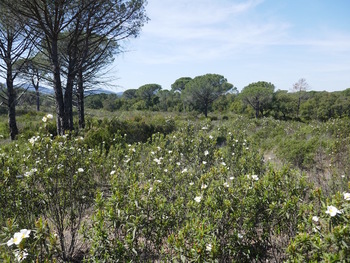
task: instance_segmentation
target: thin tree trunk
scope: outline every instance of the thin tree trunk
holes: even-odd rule
[[[36,110],[39,111],[40,111],[40,99],[39,86],[39,82],[36,82],[36,84],[33,78],[32,81],[32,85],[34,86],[36,95]]]
[[[7,79],[8,99],[8,117],[10,133],[11,140],[15,140],[17,135],[18,135],[18,130],[16,122],[16,96],[13,85],[11,69],[8,69],[7,75]]]
[[[36,89],[36,105],[37,111],[40,111],[40,94],[38,89]]]
[[[84,99],[84,94],[83,79],[83,75],[82,70],[79,70],[78,77],[78,88],[77,92],[78,104],[79,125],[80,130],[85,128],[85,118]]]
[[[8,29],[7,33],[8,37],[7,42],[7,50],[2,49],[5,56],[3,58],[6,64],[6,82],[8,94],[8,118],[10,133],[11,140],[15,140],[17,135],[18,135],[18,130],[16,122],[16,94],[14,89],[13,78],[13,73],[12,69],[13,63],[12,55],[13,40],[11,32]]]
[[[65,92],[64,97],[65,117],[65,129],[68,130],[72,131],[74,129],[73,122],[73,107],[72,105],[73,93],[74,77],[70,75],[68,75],[68,77]]]
[[[65,109],[64,104],[62,87],[59,64],[58,55],[57,39],[56,39],[52,41],[52,53],[53,73],[54,77],[53,81],[55,94],[56,105],[57,123],[57,134],[60,135],[64,135],[65,131],[64,122],[65,124],[65,115],[64,113]]]
[[[260,104],[261,103],[257,102],[257,106],[256,109],[255,114],[256,120],[259,116],[260,108]]]

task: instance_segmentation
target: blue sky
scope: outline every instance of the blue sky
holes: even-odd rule
[[[139,37],[128,41],[125,46],[127,52],[117,57],[109,74],[118,91],[134,88],[150,83],[160,84],[163,89],[170,89],[172,82],[181,77],[193,77],[210,73],[220,74],[240,90],[252,82],[265,81],[273,83],[277,89],[290,90],[295,82],[304,77],[312,90],[322,91],[323,90],[332,91],[350,89],[350,0],[149,0],[146,9],[150,20],[143,28]]]

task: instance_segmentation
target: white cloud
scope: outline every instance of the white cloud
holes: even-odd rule
[[[166,63],[166,64],[179,62],[194,59],[204,61],[202,60],[222,59],[240,52],[258,47],[274,44],[286,35],[286,31],[290,26],[286,23],[266,21],[260,21],[254,18],[254,9],[263,2],[262,0],[240,1],[229,1],[199,0],[189,1],[181,0],[179,1],[149,1],[149,11],[148,11],[151,21],[145,27],[142,33],[142,41],[148,41],[154,43],[153,48],[142,54],[141,60],[149,64]],[[251,19],[247,18],[249,13],[251,13]]]

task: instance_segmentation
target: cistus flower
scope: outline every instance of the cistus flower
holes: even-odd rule
[[[346,201],[350,201],[350,193],[343,193],[344,198]]]
[[[251,175],[251,178],[256,181],[259,180],[258,176],[256,175]]]
[[[198,196],[193,199],[198,203],[200,203],[202,198],[202,196]]]
[[[342,212],[335,207],[333,206],[327,206],[327,209],[325,213],[329,214],[332,218],[333,217],[337,215],[337,214],[341,214]]]
[[[212,249],[212,245],[211,244],[207,244],[206,247],[206,251],[210,252]]]
[[[21,243],[24,238],[28,238],[30,234],[31,230],[23,229],[21,229],[20,232],[16,232],[12,238],[11,239],[7,241],[7,246],[12,246],[13,244],[18,245]]]
[[[18,261],[20,262],[24,260],[28,255],[27,250],[23,249],[25,250],[20,251],[18,250],[14,252],[15,256],[17,260]]]

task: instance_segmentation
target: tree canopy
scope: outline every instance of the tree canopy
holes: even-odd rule
[[[2,1],[11,12],[6,13],[7,18],[16,17],[21,21],[25,21],[25,25],[31,35],[28,39],[35,41],[36,48],[46,56],[49,62],[52,79],[51,84],[55,92],[57,123],[57,134],[64,134],[68,130],[73,130],[73,89],[78,77],[80,77],[78,83],[83,88],[82,82],[95,75],[98,70],[104,65],[99,62],[110,61],[110,57],[114,54],[113,49],[122,52],[122,42],[129,38],[138,36],[142,27],[148,20],[145,11],[146,0],[75,0],[71,1],[63,0],[46,1],[42,0],[10,1]],[[83,102],[79,92],[80,98],[79,103]]]
[[[263,114],[263,112],[267,107],[268,105],[272,100],[275,87],[274,85],[268,82],[263,81],[259,81],[259,82],[252,83],[245,87],[243,89],[240,95],[243,101],[247,104],[251,106],[255,111],[255,117],[258,118],[259,114]]]
[[[233,87],[234,86],[226,81],[228,80],[221,75],[215,74],[205,74],[207,75],[198,76],[191,80],[186,84],[184,89],[182,92],[182,96],[186,101],[194,106],[198,110],[203,113],[207,118],[208,111],[215,100]]]
[[[153,106],[154,99],[156,96],[157,92],[161,90],[163,88],[158,84],[146,84],[140,87],[139,88],[136,93],[138,97],[144,100],[146,104],[146,107],[149,108],[152,106]]]

